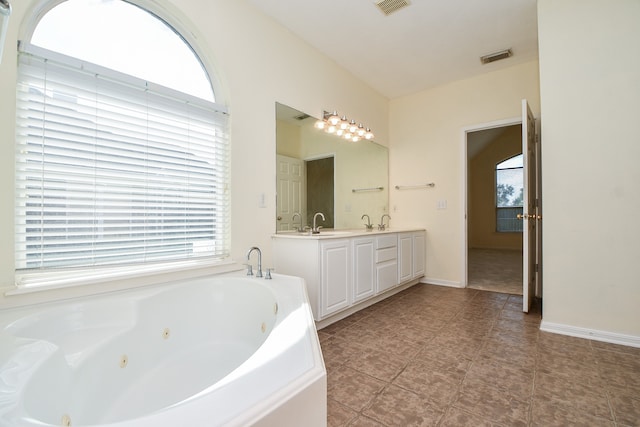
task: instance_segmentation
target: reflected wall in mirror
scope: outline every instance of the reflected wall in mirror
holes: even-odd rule
[[[346,229],[364,228],[366,221],[361,219],[363,214],[370,215],[372,225],[377,225],[381,216],[388,211],[388,148],[371,141],[363,140],[356,142],[348,141],[315,128],[316,118],[280,103],[276,103],[277,210],[276,214],[277,232],[296,230],[313,224],[313,217],[316,212],[323,212],[325,221],[318,217],[317,224],[325,228]]]

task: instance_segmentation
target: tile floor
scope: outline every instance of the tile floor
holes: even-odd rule
[[[511,294],[522,295],[523,269],[523,259],[522,250],[486,249],[470,248],[468,251],[468,286],[473,289],[486,290]]]
[[[521,296],[467,289],[460,289],[420,284],[318,331],[328,374],[328,426],[640,426],[640,349],[563,336],[539,331],[540,313],[536,310],[528,315],[521,312]]]

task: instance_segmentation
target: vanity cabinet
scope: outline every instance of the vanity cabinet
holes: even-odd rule
[[[413,233],[413,267],[412,265],[413,278],[419,278],[424,276],[426,272],[426,235],[424,231],[423,231]]]
[[[321,324],[327,324],[387,297],[415,283],[424,273],[424,231],[406,232],[369,232],[337,233],[333,235],[330,231],[317,235],[279,234],[273,235],[273,265],[277,273],[304,277],[314,318]],[[400,268],[408,268],[411,273],[400,281]]]
[[[381,235],[376,238],[376,293],[381,293],[397,285],[398,268],[397,247],[398,242],[397,233]]]
[[[375,245],[376,239],[373,237],[363,237],[359,238],[354,238],[352,242],[353,262],[353,302],[355,303],[373,296],[376,290],[374,277],[376,273],[374,267]]]
[[[402,283],[424,276],[425,272],[425,250],[426,240],[424,231],[415,232],[399,233],[398,238],[398,282]]]
[[[320,261],[320,313],[321,317],[325,317],[343,309],[347,307],[351,304],[351,294],[350,290],[351,278],[350,245],[348,240],[341,240],[321,242],[320,247],[321,260]]]

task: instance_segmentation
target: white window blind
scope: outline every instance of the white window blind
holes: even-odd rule
[[[35,272],[93,268],[115,268],[152,263],[227,257],[229,250],[229,198],[227,192],[229,169],[228,115],[223,107],[210,102],[31,46],[29,53],[20,53],[17,92],[16,202],[16,268],[18,272]]]

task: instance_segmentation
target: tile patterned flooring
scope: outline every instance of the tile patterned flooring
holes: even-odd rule
[[[473,289],[486,290],[518,295],[522,295],[523,271],[523,259],[522,250],[484,249],[470,248],[468,251],[468,286]]]
[[[531,314],[521,313],[522,297],[500,293],[419,284],[398,294],[318,331],[328,375],[328,426],[640,426],[640,349],[609,344],[539,331],[540,313],[535,307]]]

